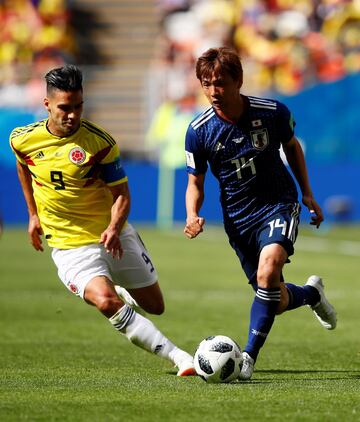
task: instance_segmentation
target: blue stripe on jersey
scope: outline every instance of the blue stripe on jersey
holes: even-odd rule
[[[123,168],[119,157],[116,160],[110,163],[105,164],[101,164],[101,175],[102,181],[103,179],[105,183],[110,183],[123,179],[126,175],[124,168]]]

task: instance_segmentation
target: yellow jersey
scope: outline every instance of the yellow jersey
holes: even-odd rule
[[[100,236],[110,221],[113,196],[107,186],[113,186],[126,182],[127,178],[120,161],[120,151],[115,141],[108,133],[98,126],[82,118],[79,129],[69,137],[59,137],[51,134],[47,129],[47,119],[26,126],[15,128],[10,135],[10,144],[19,162],[27,166],[32,176],[33,193],[42,227],[49,246],[61,249],[69,249],[99,242]]]

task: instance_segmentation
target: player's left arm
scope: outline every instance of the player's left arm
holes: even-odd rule
[[[289,142],[282,144],[285,155],[292,171],[300,187],[302,194],[302,202],[309,210],[311,214],[311,224],[316,226],[318,228],[323,220],[323,214],[321,208],[313,196],[308,175],[304,154],[301,145],[294,135]]]
[[[130,193],[127,181],[114,186],[108,186],[113,196],[114,200],[111,210],[111,219],[109,224],[102,234],[101,233],[100,241],[104,246],[107,252],[112,254],[113,258],[121,258],[123,253],[120,240],[119,235],[128,217],[130,209]]]
[[[121,162],[119,148],[115,143],[108,154],[100,164],[101,172],[101,177],[107,187],[111,191],[113,198],[113,204],[111,208],[111,214],[110,221],[107,227],[100,236],[100,241],[104,246],[107,252],[112,254],[114,258],[121,258],[123,253],[120,240],[119,235],[128,217],[130,209],[130,194],[126,174]]]

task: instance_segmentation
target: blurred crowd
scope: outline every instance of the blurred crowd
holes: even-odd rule
[[[158,0],[157,4],[162,23],[162,33],[158,43],[155,67],[161,74],[168,74],[163,83],[164,96],[171,99],[177,99],[194,88],[194,64],[197,57],[208,48],[224,45],[232,46],[239,52],[244,66],[245,80],[244,88],[252,93],[276,92],[286,95],[292,95],[318,82],[328,82],[337,80],[348,74],[360,71],[360,0]]]
[[[160,34],[155,44],[155,55],[149,74],[147,98],[149,128],[147,135],[147,145],[150,149],[161,150],[171,165],[176,167],[182,163],[182,142],[188,121],[207,104],[195,76],[195,63],[198,56],[208,48],[225,45],[235,47],[242,59],[244,70],[244,93],[263,96],[276,94],[293,95],[319,82],[331,82],[360,71],[360,0],[154,0],[159,15]],[[43,76],[48,69],[69,62],[76,62],[79,55],[71,12],[72,0],[0,0],[0,107],[41,107],[43,95]]]
[[[253,94],[271,92],[292,95],[318,82],[326,82],[338,80],[348,74],[360,71],[360,0],[155,0],[161,23],[161,35],[157,41],[156,52],[152,74],[155,78],[156,94],[160,92],[163,100],[178,100],[198,92],[198,84],[194,76],[194,65],[197,57],[208,48],[224,45],[232,46],[240,52],[245,72],[244,88]],[[16,101],[18,97],[11,94],[17,87],[25,84],[30,93],[36,89],[40,78],[48,68],[67,62],[76,61],[76,42],[70,23],[69,0],[0,0],[0,104]],[[26,95],[30,102],[37,103],[37,98],[32,95]]]
[[[76,45],[70,24],[69,8],[66,0],[0,0],[0,106],[37,106],[43,98],[43,76],[49,68],[72,61],[76,52]]]
[[[244,84],[242,90],[245,94],[267,96],[292,95],[320,82],[331,82],[360,71],[360,0],[158,0],[157,5],[161,18],[161,33],[158,40],[149,85],[154,92],[150,96],[152,115],[146,139],[148,147],[157,153],[163,162],[170,167],[181,167],[183,163],[183,142],[189,121],[208,105],[195,76],[195,61],[209,47],[231,46],[239,52],[244,70]]]

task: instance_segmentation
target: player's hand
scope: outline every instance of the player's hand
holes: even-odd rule
[[[304,205],[306,205],[309,210],[311,218],[310,224],[316,226],[318,229],[320,225],[324,219],[322,211],[320,207],[316,201],[312,196],[303,196],[303,197],[302,201]]]
[[[34,248],[35,250],[43,252],[41,251],[45,250],[43,249],[41,236],[43,235],[43,231],[40,222],[38,215],[32,215],[29,220],[28,231],[30,242]]]
[[[104,245],[104,247],[107,253],[112,253],[110,254],[114,257],[113,258],[121,259],[123,255],[123,251],[117,230],[110,227],[108,227],[101,235],[99,243]]]
[[[195,217],[188,217],[186,221],[186,224],[184,230],[184,234],[190,239],[194,238],[203,231],[203,227],[205,223],[205,219],[201,217],[197,216],[193,216]]]

